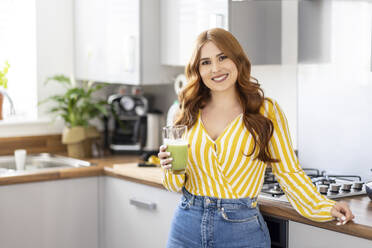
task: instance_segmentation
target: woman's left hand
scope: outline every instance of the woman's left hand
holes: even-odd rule
[[[338,221],[337,224],[338,225],[343,225],[347,223],[347,222],[351,220],[355,217],[352,213],[347,203],[343,202],[336,202],[336,204],[332,207],[331,211],[331,215],[334,217],[336,217]]]

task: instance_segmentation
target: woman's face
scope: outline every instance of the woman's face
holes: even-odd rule
[[[199,72],[204,83],[211,91],[218,91],[220,92],[233,89],[237,79],[238,73],[237,67],[233,61],[229,58],[213,43],[213,42],[209,41],[203,45],[200,53]]]

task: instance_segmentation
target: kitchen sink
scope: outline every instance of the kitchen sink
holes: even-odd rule
[[[25,172],[32,171],[52,169],[61,168],[77,168],[84,167],[95,166],[95,164],[83,160],[67,157],[46,153],[41,153],[39,154],[33,154],[27,155],[25,165]],[[15,161],[14,156],[0,156],[0,176],[4,175],[17,173]]]

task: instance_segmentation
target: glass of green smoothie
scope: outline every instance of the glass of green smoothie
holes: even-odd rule
[[[172,164],[172,170],[174,174],[184,174],[186,167],[188,159],[188,151],[187,130],[187,126],[183,125],[177,125],[175,126],[170,126],[164,127],[162,131],[164,144],[167,145],[167,152],[170,152],[173,159]]]

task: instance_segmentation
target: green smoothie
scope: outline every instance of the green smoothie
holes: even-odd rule
[[[169,142],[167,145],[167,151],[171,153],[171,155],[169,155],[173,158],[172,165],[172,170],[174,174],[181,174],[185,173],[185,171],[188,159],[188,145],[186,141],[182,141],[184,142]]]

